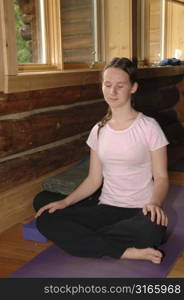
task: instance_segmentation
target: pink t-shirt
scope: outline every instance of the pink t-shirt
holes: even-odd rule
[[[111,205],[120,207],[141,208],[151,200],[153,189],[152,166],[150,152],[167,145],[168,141],[156,120],[150,117],[146,116],[142,113],[138,113],[137,117],[131,125],[131,126],[123,130],[113,130],[108,123],[103,127],[102,127],[98,138],[97,133],[98,127],[97,123],[92,129],[87,140],[87,143],[98,155],[102,164],[104,181],[101,194],[99,199],[101,204]]]

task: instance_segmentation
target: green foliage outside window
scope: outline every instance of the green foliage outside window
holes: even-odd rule
[[[25,25],[22,20],[23,13],[21,11],[18,2],[17,4],[17,0],[14,0],[14,6],[16,22],[16,36],[17,54],[17,58],[18,64],[31,63],[32,61],[32,57],[30,43],[32,41],[27,41],[22,38],[21,33],[21,28],[22,30],[25,26]]]

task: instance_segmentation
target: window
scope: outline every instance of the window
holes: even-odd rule
[[[167,1],[166,12],[167,12],[166,21],[167,28],[166,33],[166,42],[165,49],[166,47],[165,56],[168,57],[175,57],[184,60],[184,37],[183,33],[184,27],[184,0],[174,0],[170,1]]]
[[[97,63],[102,61],[102,39],[99,38],[101,31],[100,11],[102,0],[17,0],[13,0],[16,22],[16,35],[17,57],[17,61],[19,65],[19,69],[22,70],[29,68],[33,68],[35,64],[40,64],[54,67],[56,69],[72,68],[76,65],[78,67],[92,67]]]
[[[43,0],[22,1],[18,0],[14,0],[14,6],[16,21],[16,36],[17,56],[17,60],[19,64],[32,63],[46,63],[45,46],[45,34],[44,27],[45,29],[44,14],[44,4]]]
[[[104,27],[104,0],[90,0],[80,1],[78,0],[71,2],[72,13],[68,23],[63,21],[69,9],[68,1],[56,0],[0,0],[0,50],[2,54],[0,62],[0,91],[7,93],[58,87],[85,84],[93,84],[99,82],[99,71],[103,66],[103,58],[105,53],[104,46],[104,34],[102,34]],[[81,30],[76,39],[76,35],[71,34],[70,26],[74,21],[74,29],[83,20],[82,11],[88,14],[82,27],[77,31]],[[79,41],[82,58],[76,55],[78,50],[77,45],[78,40]],[[73,38],[74,47],[65,42],[71,41]],[[81,17],[76,17],[78,13]],[[75,75],[80,72],[80,76]]]
[[[177,58],[184,59],[184,39],[181,28],[184,28],[184,0],[138,0],[137,10],[138,14],[138,34],[139,38],[138,45],[138,60],[141,65],[158,65],[161,59],[168,58]]]
[[[98,39],[99,25],[97,16],[98,12],[98,1],[85,0],[61,0],[61,21],[62,35],[63,51],[63,55],[64,63],[92,63],[101,60],[98,44]]]

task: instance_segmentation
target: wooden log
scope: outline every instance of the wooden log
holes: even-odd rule
[[[179,91],[180,97],[179,95],[179,100],[176,104],[174,108],[177,113],[178,118],[180,121],[180,122],[184,123],[184,79],[179,83],[178,82],[177,87]]]
[[[17,119],[1,120],[0,125],[0,158],[20,152],[54,142],[64,138],[72,136],[90,130],[94,124],[98,122],[104,115],[106,110],[106,106],[104,102],[86,105],[65,110],[57,110],[49,112],[39,113],[32,116],[25,117],[21,117],[17,114]]]
[[[18,4],[19,4],[21,9],[24,14],[34,14],[35,10],[35,0],[18,0]]]
[[[158,89],[173,85],[178,84],[182,79],[182,75],[178,75],[174,76],[175,75],[167,76],[167,77],[163,75],[164,76],[157,76],[157,74],[153,74],[160,71],[161,73],[161,70],[164,71],[164,69],[156,68],[152,68],[154,69],[149,69],[149,72],[147,69],[140,69],[138,70],[138,74],[139,90],[144,91],[142,90],[147,91],[158,90]],[[145,72],[144,76],[145,77],[141,78],[141,73],[144,73]],[[168,73],[167,67],[166,70]]]
[[[158,112],[162,110],[165,110],[169,108],[174,107],[179,100],[179,91],[176,85],[170,85],[162,87],[158,87],[153,84],[151,86],[150,83],[147,87],[147,85],[139,88],[138,92],[135,96],[135,104],[137,109],[146,113]]]
[[[10,160],[0,163],[0,175],[1,179],[0,184],[0,192],[7,191],[7,190],[34,179],[38,178],[38,177],[62,167],[63,167],[71,163],[84,158],[89,152],[89,148],[86,144],[87,135],[78,139],[60,146],[49,149],[35,153],[22,156],[15,159]]]
[[[184,143],[184,127],[182,123],[178,122],[174,122],[174,123],[167,125],[169,126],[164,126],[163,129],[170,143],[174,145],[183,145]]]
[[[28,111],[35,109],[58,106],[59,105],[67,105],[76,103],[80,101],[80,102],[102,98],[101,84],[91,84],[89,85],[77,86],[56,88],[43,90],[15,93],[6,95],[5,101],[0,101],[0,115]]]

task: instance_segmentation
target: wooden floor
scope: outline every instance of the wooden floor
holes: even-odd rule
[[[25,240],[23,238],[22,233],[22,229],[23,223],[27,223],[30,219],[30,218],[25,220],[25,222],[17,224],[11,228],[0,234],[0,278],[4,278],[11,274],[11,273],[24,264],[29,261],[35,256],[48,247],[53,243],[49,242],[45,242],[43,243]]]

